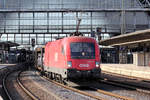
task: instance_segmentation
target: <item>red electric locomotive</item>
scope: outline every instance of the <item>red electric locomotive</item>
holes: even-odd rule
[[[45,49],[44,58],[37,58],[39,59],[38,62],[42,62],[39,60],[43,60],[43,64],[38,64],[42,66],[41,70],[42,69],[44,71],[49,72],[52,78],[59,77],[63,78],[64,79],[85,78],[99,78],[100,76],[101,71],[100,66],[100,62],[99,47],[96,41],[92,38],[80,36],[70,36],[72,37],[68,37],[51,42],[49,42],[45,45]]]

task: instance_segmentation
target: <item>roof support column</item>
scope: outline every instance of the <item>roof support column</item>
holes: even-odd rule
[[[120,46],[119,53],[119,63],[122,64],[127,64],[127,50],[125,46]]]

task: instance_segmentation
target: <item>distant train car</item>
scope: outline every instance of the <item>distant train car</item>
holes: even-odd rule
[[[68,37],[51,42],[48,42],[45,46],[45,48],[44,59],[40,57],[37,58],[40,60],[36,60],[40,62],[43,60],[44,61],[43,64],[42,69],[47,72],[50,72],[52,76],[52,77],[57,76],[59,76],[64,79],[71,79],[88,78],[86,79],[93,78],[99,78],[100,76],[101,71],[100,66],[100,58],[99,47],[96,41],[92,38],[80,36],[71,36],[73,37]],[[42,65],[41,63],[40,65]]]
[[[35,50],[34,55],[35,57],[34,62],[35,68],[41,71],[44,71],[43,66],[43,60],[44,56],[43,58],[44,54],[44,51],[45,47],[37,47]]]

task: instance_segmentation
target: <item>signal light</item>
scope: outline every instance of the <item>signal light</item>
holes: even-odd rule
[[[31,40],[32,44],[32,47],[36,46],[35,45],[35,39],[33,39]]]

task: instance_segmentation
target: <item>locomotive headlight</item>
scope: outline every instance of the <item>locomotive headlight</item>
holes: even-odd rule
[[[97,62],[96,63],[96,67],[99,67],[99,64],[101,63]]]
[[[68,61],[67,64],[68,67],[72,67],[72,62],[70,61]]]

